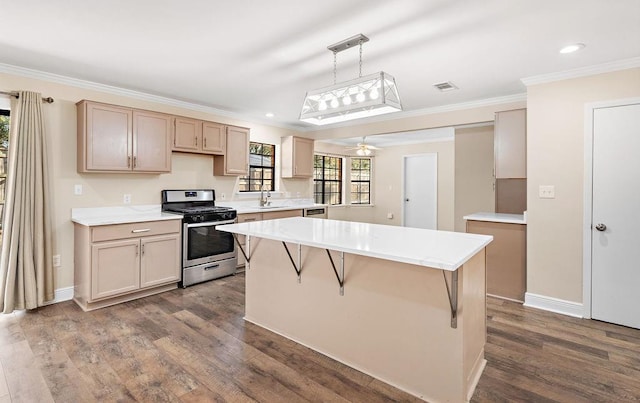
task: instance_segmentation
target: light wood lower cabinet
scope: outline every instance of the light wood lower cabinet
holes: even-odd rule
[[[526,289],[526,224],[519,224],[468,220],[466,233],[489,235],[494,237],[493,241],[486,247],[486,274],[487,294],[516,301],[523,302]]]
[[[181,224],[180,220],[161,221],[121,224],[90,227],[76,224],[74,232],[75,242],[75,276],[74,299],[83,310],[91,310],[150,295],[175,288],[180,278]]]
[[[239,223],[268,220],[291,217],[298,217],[303,216],[303,209],[296,209],[294,210],[275,211],[260,213],[254,213],[238,214],[237,219]],[[238,251],[237,268],[244,268],[246,261],[241,251]],[[238,235],[238,240],[246,252],[246,247],[245,236],[241,235]]]

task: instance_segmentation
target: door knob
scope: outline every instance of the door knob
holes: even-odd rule
[[[607,227],[606,226],[605,224],[601,223],[600,223],[595,226],[595,228],[596,230],[601,231],[605,231]]]

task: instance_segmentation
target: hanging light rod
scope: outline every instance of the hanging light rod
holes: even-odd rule
[[[329,46],[326,48],[335,53],[337,53],[346,50],[352,47],[360,45],[369,41],[369,38],[362,34],[359,34]]]

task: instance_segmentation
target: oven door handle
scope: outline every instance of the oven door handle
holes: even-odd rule
[[[187,228],[192,228],[210,226],[215,226],[219,225],[232,224],[236,222],[236,220],[230,220],[226,221],[212,221],[200,223],[186,224]]]

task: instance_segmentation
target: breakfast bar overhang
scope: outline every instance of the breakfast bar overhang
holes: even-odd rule
[[[486,317],[485,248],[493,238],[489,236],[352,222],[296,217],[283,219],[218,226],[218,230],[246,236],[245,244],[239,243],[247,257],[245,320],[277,333],[423,399],[438,402],[461,402],[469,400],[485,365]]]

